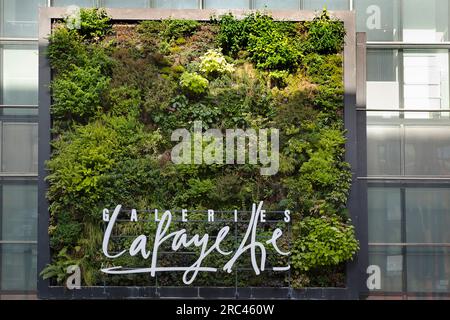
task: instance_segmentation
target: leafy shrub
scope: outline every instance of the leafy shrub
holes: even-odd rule
[[[304,67],[307,75],[314,83],[322,85],[330,85],[331,88],[342,87],[343,85],[343,75],[342,64],[343,60],[342,55],[338,54],[326,55],[321,55],[316,53],[312,53],[304,57],[303,62]]]
[[[99,67],[103,73],[109,74],[111,71],[113,60],[106,53],[104,48],[90,44],[85,44],[83,41],[84,38],[75,30],[70,30],[62,25],[58,25],[53,31],[49,38],[49,45],[47,53],[50,60],[51,67],[58,73],[69,72],[73,64],[74,65],[80,67],[88,66],[95,67]]]
[[[60,72],[68,69],[72,64],[76,65],[80,65],[86,60],[86,48],[82,42],[82,37],[74,30],[68,30],[64,25],[59,25],[53,29],[52,33],[49,38],[49,46],[47,52],[52,68]]]
[[[345,29],[343,23],[340,21],[335,20],[331,18],[326,10],[324,10],[320,16],[316,17],[310,22],[306,22],[305,26],[307,34],[305,46],[306,51],[311,52],[315,52],[321,54],[333,54],[342,51],[345,42],[344,38],[345,34]]]
[[[302,54],[296,46],[296,42],[290,39],[276,30],[271,30],[261,36],[250,35],[248,50],[252,54],[251,59],[255,62],[257,67],[261,69],[272,70],[293,70],[298,64]]]
[[[246,37],[244,29],[244,24],[237,20],[230,12],[220,17],[219,23],[220,27],[220,31],[217,37],[217,40],[224,52],[228,54],[236,54],[246,46],[247,37]]]
[[[164,28],[161,32],[161,35],[167,39],[171,40],[175,40],[178,38],[185,36],[190,36],[198,29],[200,25],[198,21],[191,20],[171,19],[163,20],[163,24]]]
[[[226,53],[236,54],[242,50],[248,50],[251,54],[251,58],[256,64],[258,68],[270,70],[294,69],[298,64],[302,53],[297,41],[293,40],[294,36],[294,23],[279,23],[275,22],[272,17],[258,13],[254,13],[247,16],[242,20],[237,20],[230,14],[221,17],[220,24],[220,32],[218,38],[219,42]]]
[[[359,248],[358,242],[355,238],[354,227],[345,223],[341,222],[339,218],[333,216],[329,217],[322,216],[318,218],[312,217],[308,217],[301,221],[294,227],[299,233],[299,238],[294,241],[292,252],[292,264],[294,268],[305,271],[319,267],[337,265],[352,258]]]
[[[64,118],[74,120],[77,122],[85,123],[88,119],[96,114],[98,110],[102,108],[101,99],[102,94],[108,87],[110,79],[102,74],[100,67],[82,67],[73,66],[71,70],[53,81],[51,86],[53,94],[53,104],[51,108],[52,115],[56,118]]]
[[[197,73],[184,72],[181,76],[180,79],[180,84],[183,90],[185,90],[187,93],[196,95],[205,93],[206,92],[208,88],[209,82],[208,80]]]
[[[90,9],[82,8],[80,11],[80,15],[81,23],[79,31],[78,29],[79,34],[87,39],[100,38],[108,34],[111,30],[111,20],[104,9],[94,8]]]
[[[235,55],[242,50],[246,50],[248,46],[248,42],[251,36],[260,37],[276,29],[282,33],[290,28],[285,26],[293,26],[293,24],[279,22],[275,22],[271,16],[257,12],[248,15],[241,20],[236,19],[231,13],[221,16],[219,21],[220,31],[217,38],[219,43],[223,49],[225,53],[229,53]]]
[[[142,34],[146,34],[147,36],[151,36],[155,37],[156,36],[165,29],[165,25],[160,22],[162,21],[148,20],[144,20],[146,21],[141,21],[137,26],[136,31]]]
[[[194,104],[189,104],[185,107],[181,109],[180,115],[184,122],[189,124],[195,121],[201,121],[203,122],[202,126],[206,128],[217,122],[220,117],[221,113],[217,107],[209,105],[205,105],[201,103],[192,103]]]
[[[199,71],[203,73],[208,77],[216,77],[222,74],[230,73],[234,72],[234,68],[232,64],[228,63],[222,53],[218,50],[211,49],[206,52],[200,59]]]
[[[122,87],[114,88],[110,89],[109,94],[109,105],[110,103],[109,111],[112,116],[130,116],[135,118],[139,115],[141,110],[140,108],[142,102],[140,94],[140,90],[132,87],[126,86],[120,86]]]
[[[103,116],[103,117],[84,126],[78,126],[71,132],[66,133],[53,143],[54,150],[52,158],[48,163],[50,173],[47,179],[50,183],[48,197],[52,204],[50,208],[52,216],[58,219],[65,219],[60,213],[69,212],[74,220],[81,214],[87,217],[98,217],[98,210],[103,206],[113,205],[118,197],[125,192],[126,182],[122,188],[108,188],[110,179],[117,180],[118,178],[111,175],[123,160],[137,158],[142,155],[154,154],[161,137],[158,130],[151,133],[144,132],[144,127],[135,119],[123,117],[117,117]],[[78,207],[82,208],[79,214]],[[130,184],[127,188],[133,188]]]

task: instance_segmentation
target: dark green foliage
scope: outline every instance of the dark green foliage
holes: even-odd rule
[[[295,24],[287,22],[276,22],[269,16],[258,13],[248,15],[242,20],[237,20],[230,14],[221,17],[220,24],[220,31],[218,40],[225,53],[236,55],[239,51],[248,50],[252,59],[260,69],[275,70],[291,70],[297,66],[302,55],[298,41],[296,41],[294,31]]]
[[[165,38],[169,40],[175,40],[181,37],[186,36],[192,35],[199,27],[200,23],[196,21],[190,20],[169,19],[162,22],[163,26],[161,31],[161,35]]]
[[[109,94],[109,113],[113,116],[130,116],[136,118],[140,114],[142,101],[141,98],[141,93],[138,89],[131,87],[125,86],[110,89]]]
[[[304,25],[307,34],[306,38],[305,49],[308,52],[313,52],[321,54],[332,54],[342,52],[345,41],[344,39],[345,33],[345,29],[342,22],[330,18],[330,17],[325,9],[320,16],[316,17],[310,22],[306,22]]]
[[[83,41],[83,37],[75,30],[70,30],[63,25],[58,25],[53,31],[49,39],[50,44],[48,50],[48,54],[52,68],[58,73],[69,72],[73,65],[80,67],[90,66],[91,67],[99,67],[103,73],[109,74],[113,63],[112,59],[107,54],[104,48],[98,46],[85,44]]]
[[[71,71],[65,73],[52,82],[53,102],[51,109],[52,114],[56,119],[60,118],[64,118],[78,122],[85,123],[98,112],[101,112],[101,97],[104,91],[108,88],[109,82],[109,78],[103,75],[99,67],[78,67],[73,65]]]
[[[144,21],[134,26],[115,26],[109,34],[109,20],[93,11],[83,18],[92,27],[72,31],[63,26],[56,27],[50,39],[49,55],[55,74],[52,82],[54,131],[53,152],[48,165],[49,198],[51,217],[50,234],[54,260],[43,275],[62,281],[66,275],[61,272],[68,261],[81,265],[85,284],[94,285],[101,283],[100,267],[109,264],[101,256],[101,212],[103,208],[111,208],[120,203],[126,208],[146,209],[155,208],[202,210],[212,208],[247,210],[253,202],[264,200],[266,210],[291,210],[296,237],[293,241],[293,284],[298,285],[339,285],[343,283],[342,264],[358,250],[353,229],[346,217],[346,203],[351,182],[351,172],[344,155],[343,96],[341,42],[337,41],[337,26],[341,23],[322,16],[310,23],[277,22],[267,15],[256,13],[239,20],[230,15],[224,15],[217,24],[184,20]],[[202,120],[204,128],[280,128],[280,171],[276,176],[265,177],[260,175],[260,165],[175,165],[171,160],[170,151],[175,144],[170,138],[174,129],[191,128],[195,120]],[[155,223],[142,223],[130,228],[117,226],[119,233],[132,235],[154,231]],[[270,285],[274,278],[239,275],[243,285]],[[113,285],[136,284],[148,280],[147,276],[108,278]],[[180,284],[176,273],[158,276],[158,284],[169,285]],[[186,224],[189,234],[209,232],[207,224]],[[125,255],[116,262],[125,265],[146,264],[142,259]],[[211,285],[218,280],[213,275],[200,274],[196,285]],[[187,264],[175,256],[167,255],[162,262],[171,265]],[[312,39],[322,34],[329,38],[316,48],[311,48]],[[227,258],[217,255],[209,257],[205,264],[215,265]],[[223,285],[235,285],[235,277],[225,275]],[[130,238],[118,241],[117,246],[130,245]],[[270,256],[270,265],[284,265]],[[261,234],[271,236],[262,227]],[[249,263],[244,256],[241,264]],[[193,215],[190,219],[205,217]]]
[[[297,43],[286,35],[275,29],[268,31],[262,35],[250,35],[248,43],[248,49],[252,56],[251,56],[257,67],[261,69],[272,70],[291,70],[297,66],[302,55],[301,51],[297,48]]]
[[[52,248],[59,248],[63,247],[67,245],[71,245],[78,242],[79,236],[82,230],[82,226],[80,222],[75,221],[68,211],[63,211],[58,216],[57,221],[53,221],[53,228],[50,229],[49,232],[51,236],[50,240],[50,244]]]
[[[100,38],[104,36],[109,33],[111,29],[111,25],[110,18],[104,9],[92,8],[94,9],[86,9],[84,8],[80,10],[81,27],[78,31],[80,35],[87,39]]]
[[[72,64],[79,65],[86,59],[86,48],[82,42],[82,37],[74,30],[70,30],[62,25],[60,25],[54,29],[49,39],[50,44],[48,50],[48,55],[52,68],[61,72],[68,69]]]

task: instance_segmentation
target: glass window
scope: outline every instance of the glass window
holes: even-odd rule
[[[450,249],[447,247],[407,247],[407,284],[408,292],[450,293]]]
[[[218,0],[205,0],[204,4],[204,8],[207,9],[248,9],[250,4],[250,0],[232,0],[228,1]]]
[[[37,183],[34,181],[9,181],[11,182],[3,182],[1,195],[2,199],[2,204],[1,208],[2,212],[1,219],[1,240],[12,241],[35,241],[37,238]]]
[[[449,7],[448,0],[429,0],[425,1],[421,0],[404,0],[403,9],[403,41],[408,42],[440,42],[447,41],[448,37],[448,27]]]
[[[413,176],[418,175],[433,176],[450,175],[450,128],[448,120],[441,121],[438,117],[436,120],[410,121],[406,121],[412,125],[405,125],[405,174]],[[414,122],[421,122],[428,125],[414,125]],[[434,121],[437,124],[433,125]]]
[[[57,7],[63,7],[67,6],[74,5],[81,7],[93,7],[95,2],[95,0],[52,0],[52,6]]]
[[[199,1],[197,0],[186,0],[182,1],[170,0],[155,0],[154,3],[155,8],[159,8],[180,9],[198,9],[199,7]]]
[[[0,0],[0,36],[5,37],[37,37],[38,33],[38,6],[46,6],[46,0]]]
[[[399,58],[399,54],[397,50],[382,49],[384,50],[367,50],[367,109],[399,109],[399,80],[398,76]]]
[[[120,0],[103,0],[102,6],[109,8],[144,8],[148,7],[148,0],[130,0],[126,1]]]
[[[303,9],[306,10],[321,10],[325,8],[329,10],[348,10],[349,8],[349,0],[303,0]]]
[[[401,152],[402,148],[401,137],[401,129],[398,123],[398,116],[385,113],[383,113],[381,117],[374,116],[381,114],[369,112],[367,119],[367,168],[369,176],[396,176],[401,175]]]
[[[450,112],[433,112],[423,113],[421,120],[417,116],[423,112],[368,112],[367,121],[367,153],[368,175],[373,176],[450,176]]]
[[[0,282],[0,290],[36,290],[37,274],[36,270],[37,268],[37,251],[36,244],[0,244],[1,277]]]
[[[0,45],[1,69],[1,76],[0,81],[2,85],[2,89],[0,95],[0,104],[7,105],[38,105],[38,51],[35,45]]]
[[[436,188],[408,188],[405,192],[406,222],[407,243],[446,243],[450,244],[450,235],[449,231],[450,223],[450,189]]]
[[[399,188],[382,188],[372,187],[368,189],[368,193],[369,243],[401,243],[401,220],[402,216],[401,211],[401,196]]]
[[[389,41],[398,40],[399,30],[399,1],[395,0],[354,0],[354,5],[357,15],[357,30],[360,32],[366,32],[368,41]]]
[[[258,9],[268,8],[269,9],[277,9],[281,10],[286,9],[292,9],[299,10],[300,8],[300,4],[298,0],[288,0],[284,1],[274,0],[255,0],[254,3],[255,8]]]
[[[1,135],[2,147],[1,153],[2,163],[2,171],[12,173],[33,173],[37,172],[38,137],[37,123],[20,123],[10,122],[12,123],[3,122]]]
[[[375,265],[379,267],[381,272],[381,287],[379,291],[384,292],[402,292],[403,263],[403,258],[400,247],[369,246],[369,265]]]
[[[404,105],[405,109],[449,109],[449,59],[447,50],[405,50],[403,59],[404,61]],[[409,115],[421,118],[423,115],[416,113]]]

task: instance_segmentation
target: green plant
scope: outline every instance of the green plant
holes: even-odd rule
[[[62,283],[68,276],[68,268],[73,265],[78,265],[78,260],[74,260],[69,254],[66,247],[60,250],[56,258],[57,258],[55,263],[47,265],[41,272],[40,275],[43,279],[56,278],[57,283]],[[77,249],[80,250],[79,246]]]
[[[162,21],[149,20],[145,20],[140,22],[137,26],[136,31],[139,33],[144,34],[150,37],[157,37],[159,33],[163,31],[165,29],[165,25],[160,22]]]
[[[183,90],[190,94],[202,94],[206,92],[208,88],[209,82],[208,80],[197,73],[193,73],[185,72],[181,75],[180,80],[180,84]]]
[[[312,217],[308,217],[298,223],[295,227],[299,233],[299,238],[294,241],[292,252],[292,264],[294,268],[305,271],[324,266],[328,266],[337,265],[352,258],[359,248],[358,241],[355,239],[354,226],[341,222],[339,218],[334,216],[328,217],[323,216],[318,218]]]
[[[141,98],[141,94],[140,90],[132,87],[126,86],[120,86],[122,87],[114,88],[110,89],[108,98],[110,106],[109,107],[109,111],[112,116],[127,116],[136,117],[140,115],[142,102]]]
[[[74,30],[69,30],[63,25],[59,25],[53,29],[52,33],[49,37],[49,46],[47,52],[52,68],[60,72],[68,69],[72,65],[80,65],[86,58],[86,48],[82,43],[82,37]]]
[[[56,118],[64,118],[83,123],[94,115],[102,108],[101,97],[103,93],[108,87],[110,79],[102,74],[100,67],[78,67],[73,65],[70,71],[65,73],[53,81],[51,87],[53,94],[53,103],[51,109],[52,115]]]
[[[230,74],[234,72],[234,68],[232,64],[228,63],[222,53],[219,50],[209,49],[200,59],[199,71],[206,75],[208,77],[216,77],[226,73]]]
[[[276,30],[271,30],[262,36],[251,35],[249,39],[249,45],[248,50],[252,54],[251,58],[256,64],[258,68],[270,70],[292,70],[299,64],[302,54],[296,46],[296,43],[294,42],[285,35]]]
[[[91,67],[100,67],[101,71],[106,73],[110,73],[112,67],[113,61],[106,53],[104,48],[90,44],[90,45],[84,43],[84,38],[75,30],[70,30],[60,23],[53,30],[49,38],[49,45],[47,53],[50,60],[51,67],[58,73],[69,73],[73,65],[80,67],[90,66]]]
[[[307,36],[304,45],[307,52],[315,52],[321,54],[331,54],[341,52],[345,42],[344,38],[345,34],[345,29],[342,22],[331,18],[326,10],[324,9],[320,16],[315,17],[311,22],[306,22],[305,25]]]
[[[94,8],[91,9],[83,8],[80,11],[80,28],[81,29],[77,30],[79,34],[87,39],[93,39],[100,38],[104,36],[110,32],[111,28],[111,20],[104,9]]]
[[[286,86],[287,82],[287,79],[289,75],[289,72],[285,70],[277,70],[269,72],[269,75],[268,75],[271,82],[271,86],[274,87],[282,88]]]
[[[295,38],[294,29],[294,24],[285,22],[281,23],[275,22],[272,17],[258,13],[247,15],[243,20],[237,20],[230,14],[221,17],[220,24],[221,29],[219,35],[218,40],[222,47],[226,53],[236,54],[240,51],[245,50],[249,51],[252,59],[258,68],[269,70],[293,70],[298,64],[302,54],[298,41],[292,40]]]
[[[200,26],[199,22],[192,20],[170,19],[166,20],[163,20],[163,29],[160,34],[165,38],[169,40],[175,40],[181,37],[188,36],[192,35]]]

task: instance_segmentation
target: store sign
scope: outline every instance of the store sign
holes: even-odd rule
[[[103,220],[108,223],[104,234],[102,247],[104,256],[111,259],[119,258],[128,252],[130,256],[140,256],[146,260],[150,260],[150,266],[146,268],[134,268],[130,266],[116,266],[100,270],[107,274],[125,274],[148,273],[153,277],[159,272],[183,272],[183,282],[188,285],[193,283],[200,272],[217,272],[218,268],[201,265],[206,257],[214,252],[231,258],[223,265],[222,269],[229,273],[233,272],[233,267],[240,257],[246,254],[250,255],[253,270],[257,276],[266,269],[267,245],[272,246],[276,253],[281,256],[288,256],[290,252],[283,252],[276,243],[284,233],[280,228],[275,228],[270,239],[266,241],[258,241],[258,222],[266,223],[266,211],[262,209],[263,201],[258,204],[253,204],[250,218],[247,229],[238,248],[234,251],[223,251],[220,244],[230,235],[231,226],[224,226],[218,232],[212,245],[208,246],[211,238],[209,234],[195,234],[190,237],[185,229],[169,232],[173,219],[172,211],[166,211],[159,217],[158,209],[154,211],[154,217],[157,227],[154,238],[153,249],[150,253],[147,249],[149,236],[142,234],[137,236],[133,241],[130,246],[117,253],[113,254],[108,251],[111,235],[122,206],[118,204],[111,214],[108,209],[103,209]],[[158,252],[160,247],[167,243],[171,244],[171,249],[174,253],[183,248],[195,247],[200,249],[199,257],[191,266],[158,266]],[[283,219],[279,222],[290,223],[290,210],[284,210]],[[130,222],[138,222],[137,210],[133,209],[130,218]],[[290,270],[290,265],[282,267],[273,267],[272,270],[280,272]],[[208,210],[208,223],[214,222],[214,210]],[[189,223],[187,210],[182,210],[182,222]],[[237,209],[234,213],[234,223],[238,222],[238,214]]]

